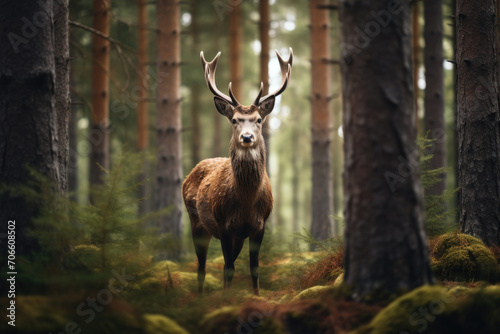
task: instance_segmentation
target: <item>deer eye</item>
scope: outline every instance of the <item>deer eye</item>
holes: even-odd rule
[[[258,120],[257,118],[257,123],[260,123],[258,124],[262,123],[262,119],[260,117]]]
[[[232,119],[232,124],[237,124],[237,120],[236,119]]]

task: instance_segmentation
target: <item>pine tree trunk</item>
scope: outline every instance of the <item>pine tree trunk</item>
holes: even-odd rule
[[[312,83],[311,98],[312,120],[312,177],[313,185],[311,234],[317,240],[323,240],[332,236],[333,195],[331,151],[331,112],[330,108],[331,94],[331,71],[330,66],[325,60],[330,60],[330,26],[329,11],[317,7],[328,2],[321,0],[310,0],[309,5],[311,28],[311,53]]]
[[[59,151],[67,152],[67,148],[58,146],[61,142],[58,137],[59,127],[64,128],[68,124],[59,123],[58,113],[56,109],[56,89],[63,90],[57,81],[55,58],[53,14],[52,3],[35,2],[23,0],[4,2],[0,14],[0,31],[5,32],[0,39],[0,180],[5,186],[16,188],[21,185],[26,185],[32,179],[27,166],[54,183],[55,191],[61,191],[61,182],[66,162],[60,160],[65,154],[60,155]],[[27,203],[24,196],[8,192],[0,192],[0,220],[6,234],[8,221],[15,221],[16,245],[16,256],[27,256],[36,254],[39,248],[38,241],[27,233],[33,226],[33,219],[38,215],[40,202]],[[67,25],[57,24],[62,29],[67,29]],[[6,261],[0,265],[4,269]]]
[[[340,2],[340,16],[342,27],[344,58],[342,63],[344,108],[344,154],[345,158],[344,181],[346,231],[345,236],[345,282],[355,287],[359,299],[373,291],[380,290],[390,292],[401,288],[412,289],[433,281],[429,260],[429,252],[424,228],[422,194],[419,172],[413,94],[411,51],[410,9],[404,5],[388,7],[386,0],[359,0],[354,2],[345,0]],[[380,20],[374,20],[373,12],[379,15]],[[363,38],[369,42],[359,44]],[[370,27],[366,22],[374,22]]]
[[[446,127],[444,113],[444,84],[443,55],[443,17],[442,0],[434,0],[432,1],[424,1],[424,17],[425,21],[424,34],[425,43],[424,58],[426,84],[424,104],[425,111],[424,124],[424,134],[429,139],[435,140],[432,144],[432,152],[433,156],[429,163],[429,168],[432,170],[446,167]],[[446,175],[444,172],[440,175],[441,181],[437,183],[425,191],[426,195],[438,196],[442,194],[446,188]]]
[[[232,9],[229,14],[229,43],[230,65],[230,81],[232,84],[232,90],[234,95],[239,102],[244,103],[241,99],[242,97],[242,67],[241,63],[242,51],[242,21],[241,17],[242,15],[241,10],[242,12],[241,4],[237,3]]]
[[[167,233],[180,241],[183,235],[181,186],[182,179],[181,128],[180,63],[180,13],[178,0],[158,0],[157,5],[157,61],[159,73],[157,77],[162,79],[157,88],[157,161],[154,205],[155,211],[170,207],[170,213],[161,216],[158,222],[159,233]],[[175,257],[181,256],[181,246],[168,249],[166,254]]]
[[[482,2],[480,8],[474,2],[459,0],[457,4],[456,20],[457,46],[457,98],[458,118],[457,125],[459,149],[458,162],[460,194],[460,224],[462,232],[481,238],[488,246],[500,244],[500,129],[497,77],[496,32],[496,0],[489,0]]]
[[[109,117],[109,66],[110,44],[108,40],[93,33],[92,38],[93,61],[92,70],[92,115],[90,140],[91,144],[90,165],[89,175],[90,181],[90,185],[99,185],[103,183],[101,167],[109,170],[109,135],[108,131]],[[109,37],[110,25],[110,0],[93,0],[93,28]]]
[[[148,54],[148,23],[147,0],[138,0],[138,60],[139,64],[138,81],[138,149],[144,156],[149,146],[149,127],[148,88],[146,85],[147,70]],[[148,189],[148,183],[142,183],[138,189],[138,198],[144,199],[139,205],[139,209],[138,213],[140,217],[148,212],[148,201],[146,200]],[[142,172],[140,173],[138,182],[142,182],[148,178],[148,173],[149,165],[144,157],[144,163]]]
[[[260,61],[260,80],[263,84],[263,96],[267,95],[269,90],[269,76],[270,46],[270,38],[269,34],[270,24],[270,11],[269,0],[259,0],[259,12],[260,16],[259,29],[259,35],[261,44]],[[262,126],[262,133],[264,138],[266,150],[266,168],[269,175],[269,167],[270,139],[269,116]]]
[[[201,106],[200,102],[201,92],[201,87],[197,81],[192,84],[191,91],[191,140],[192,162],[192,168],[201,161],[201,136],[200,113]],[[199,36],[200,35],[199,12],[199,3],[195,3],[193,2],[191,6],[191,31],[193,39],[193,44],[192,51],[195,56],[199,54],[200,39]]]
[[[419,2],[415,0],[412,4],[412,46],[413,54],[412,58],[413,62],[413,80],[414,94],[415,114],[417,134],[418,136],[419,128],[419,91],[418,82],[419,78],[420,56],[420,40],[419,17]]]
[[[70,84],[69,79],[70,67],[69,44],[69,31],[68,27],[69,7],[69,0],[61,0],[59,1],[53,1],[54,23],[54,40],[56,81],[55,90],[55,107],[57,115],[58,137],[58,159],[60,175],[59,176],[59,184],[61,192],[66,193],[68,186],[68,167],[69,145],[69,131],[68,126],[69,122],[71,102],[70,97]]]

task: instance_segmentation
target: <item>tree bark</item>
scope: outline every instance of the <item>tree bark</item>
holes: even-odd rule
[[[233,7],[229,14],[229,42],[230,64],[230,81],[232,84],[232,90],[234,95],[239,102],[242,102],[242,67],[241,63],[242,51],[242,18],[241,20],[242,13],[241,4],[238,3]]]
[[[4,2],[0,14],[0,31],[5,32],[0,39],[0,180],[3,185],[13,188],[23,185],[28,185],[31,175],[28,166],[52,182],[56,191],[61,191],[61,175],[66,165],[61,159],[65,156],[58,151],[67,152],[67,148],[59,147],[58,130],[67,126],[59,122],[56,106],[56,87],[61,88],[57,82],[54,42],[54,17],[52,3],[46,3],[21,0]],[[39,247],[37,240],[28,234],[28,230],[33,227],[33,220],[38,214],[41,203],[27,203],[23,195],[15,194],[8,190],[0,194],[0,223],[6,230],[8,221],[15,221],[16,243],[16,256],[28,256],[36,254]],[[57,17],[63,16],[64,9],[60,9]],[[67,26],[59,25],[55,25],[67,30]],[[1,266],[6,266],[6,260]]]
[[[56,75],[55,86],[55,107],[57,115],[58,149],[58,159],[60,175],[59,176],[59,184],[61,192],[66,193],[68,186],[68,167],[69,145],[69,131],[68,127],[71,107],[69,73],[70,75],[69,37],[68,21],[69,13],[69,0],[53,1],[54,23],[54,53]]]
[[[139,216],[142,216],[148,212],[148,202],[146,199],[148,191],[148,183],[143,183],[148,177],[149,164],[144,156],[149,148],[149,125],[148,88],[146,83],[148,55],[148,23],[147,0],[138,0],[138,60],[139,64],[138,81],[138,149],[144,158],[144,162],[142,171],[139,175],[139,182],[141,183],[138,188],[138,198],[143,199],[139,205],[138,212]]]
[[[260,16],[259,29],[259,35],[261,44],[260,61],[260,80],[263,84],[263,96],[267,95],[269,90],[269,73],[270,49],[270,38],[269,34],[270,24],[270,9],[269,0],[259,0],[259,12]],[[266,149],[266,169],[269,175],[270,167],[269,169],[270,137],[269,116],[262,126],[262,132]]]
[[[419,131],[419,90],[418,81],[419,77],[420,57],[420,40],[419,17],[419,1],[414,1],[412,5],[412,43],[413,57],[412,55],[413,63],[413,78],[414,96],[415,112],[416,126],[417,136]]]
[[[170,213],[161,216],[158,222],[159,233],[169,233],[172,237],[180,239],[183,235],[181,186],[182,182],[181,120],[180,69],[180,12],[178,0],[158,0],[157,5],[157,58],[158,78],[162,78],[157,89],[157,161],[154,205],[155,211],[170,207]],[[167,256],[178,257],[182,250],[176,247],[167,251]]]
[[[410,8],[403,2],[392,6],[385,0],[362,0],[352,1],[342,0],[340,4],[340,16],[342,23],[343,47],[344,52],[342,66],[343,79],[344,143],[345,168],[344,173],[345,215],[345,283],[353,286],[359,299],[374,291],[380,290],[390,292],[400,289],[412,289],[433,281],[429,260],[429,254],[423,218],[422,190],[418,168],[418,156],[414,110],[411,52]],[[373,12],[384,16],[378,21],[373,18]],[[360,44],[362,37],[370,41]]]
[[[424,105],[425,112],[424,121],[424,135],[433,140],[432,150],[433,157],[429,161],[429,169],[433,170],[446,167],[446,127],[444,113],[444,81],[443,58],[443,17],[442,0],[435,0],[431,1],[424,1],[424,17],[425,21],[424,34],[425,43],[424,56],[425,73],[426,83]],[[425,191],[425,195],[439,196],[446,190],[446,175],[444,172],[440,175],[441,180]]]
[[[91,186],[95,185],[99,185],[103,183],[103,172],[101,168],[109,169],[109,134],[108,130],[109,120],[109,67],[110,41],[95,34],[92,34],[92,50],[93,54],[92,77],[92,108],[91,131],[90,137],[91,145],[89,180]],[[93,0],[93,28],[109,37],[110,27],[110,0]]]
[[[497,78],[498,64],[496,60],[496,1],[492,0],[482,2],[480,8],[473,2],[458,0],[456,18],[457,48],[457,100],[458,116],[457,125],[459,149],[458,162],[460,194],[460,225],[463,232],[479,238],[489,246],[500,245],[500,165],[499,161],[500,151],[500,123]]]
[[[312,120],[312,179],[313,185],[311,234],[317,240],[323,240],[332,236],[333,193],[331,151],[331,132],[332,128],[331,113],[331,71],[330,66],[326,60],[330,60],[330,20],[328,11],[317,7],[320,5],[324,5],[328,2],[321,0],[309,0],[309,6],[311,29],[311,57],[312,81],[311,98]]]
[[[191,93],[191,135],[192,167],[193,167],[201,161],[201,136],[200,113],[201,103],[200,105],[201,87],[197,80],[192,84]],[[192,19],[191,24],[191,29],[193,40],[193,44],[192,51],[195,56],[199,54],[200,39],[199,8],[199,3],[193,2],[191,6],[191,15]]]

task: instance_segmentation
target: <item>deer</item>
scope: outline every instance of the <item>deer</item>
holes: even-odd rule
[[[285,92],[290,79],[294,52],[289,48],[289,59],[285,62],[277,50],[276,51],[281,71],[281,85],[276,91],[262,97],[263,83],[254,102],[249,106],[244,106],[239,103],[232,92],[232,84],[229,82],[229,97],[216,87],[215,74],[221,52],[219,52],[211,62],[206,62],[203,51],[200,55],[207,86],[214,95],[214,102],[217,111],[228,119],[232,127],[232,135],[230,141],[230,157],[205,159],[198,163],[188,175],[182,185],[183,198],[191,223],[192,237],[198,262],[197,278],[199,295],[203,293],[203,287],[206,274],[206,262],[209,243],[212,237],[220,240],[224,261],[223,277],[225,290],[229,289],[235,272],[234,263],[240,253],[246,238],[249,238],[250,271],[255,295],[259,296],[259,253],[264,235],[266,222],[273,208],[273,198],[270,181],[266,169],[266,150],[262,132],[262,125],[275,106],[275,97]]]

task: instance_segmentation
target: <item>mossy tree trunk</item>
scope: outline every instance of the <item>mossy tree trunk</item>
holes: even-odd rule
[[[489,0],[482,2],[480,8],[474,2],[459,0],[457,4],[456,20],[457,48],[456,58],[457,64],[457,127],[459,148],[458,161],[460,196],[460,225],[463,232],[474,236],[484,241],[488,246],[500,244],[500,122],[497,77],[498,66],[496,51],[496,0]]]
[[[339,3],[340,17],[342,23],[343,49],[342,69],[343,77],[344,146],[345,166],[344,172],[345,220],[345,283],[353,285],[359,299],[375,291],[391,292],[400,289],[412,289],[433,281],[429,258],[429,252],[424,228],[422,194],[418,165],[413,93],[411,51],[410,8],[403,4],[389,8],[385,0],[359,0],[354,2],[345,0]],[[374,19],[373,12],[378,13],[380,21]],[[409,163],[410,170],[405,169],[404,161]],[[360,43],[361,38],[365,38],[366,43]]]
[[[311,94],[312,126],[312,211],[311,234],[317,240],[326,240],[332,235],[333,195],[331,152],[331,132],[332,128],[331,115],[331,70],[329,62],[330,58],[330,14],[328,10],[318,7],[328,3],[323,0],[309,0],[309,8],[311,29],[310,33],[311,47],[311,65],[312,81]]]

